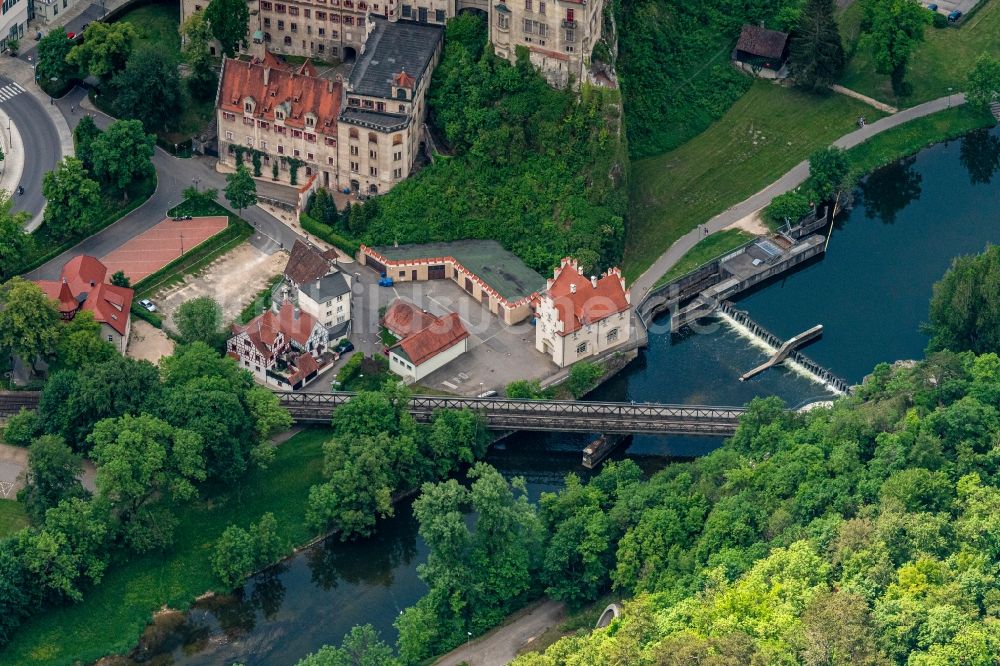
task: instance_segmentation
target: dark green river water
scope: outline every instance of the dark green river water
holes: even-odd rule
[[[936,146],[870,175],[857,189],[854,209],[837,221],[826,257],[741,299],[738,306],[783,339],[821,322],[825,328],[823,338],[805,350],[808,355],[849,381],[858,382],[877,362],[920,357],[927,340],[919,328],[925,320],[932,285],[944,272],[954,256],[982,251],[986,244],[1000,242],[1000,130]],[[372,623],[389,643],[395,640],[394,619],[426,591],[415,570],[427,555],[408,504],[398,507],[396,518],[380,524],[377,536],[362,543],[345,545],[331,540],[302,553],[269,574],[252,579],[236,596],[199,603],[183,620],[142,644],[133,657],[138,661],[166,664],[289,664],[325,644],[337,643],[354,624]],[[595,393],[594,399],[699,404],[738,405],[757,395],[779,395],[791,405],[828,396],[819,385],[781,366],[742,384],[737,376],[765,359],[765,352],[721,323],[679,336],[661,332],[650,335],[649,347],[631,365]],[[534,496],[558,488],[567,472],[585,473],[579,461],[590,436],[520,434],[493,447],[486,460],[509,476],[524,475]],[[675,460],[705,453],[721,443],[713,438],[640,436],[614,455],[631,457],[650,472]]]

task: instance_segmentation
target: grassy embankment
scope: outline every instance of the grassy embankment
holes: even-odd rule
[[[29,524],[28,518],[21,504],[13,499],[0,499],[0,539],[8,536]]]
[[[176,61],[181,62],[181,41],[179,32],[180,12],[178,3],[159,2],[131,9],[115,21],[132,23],[142,34],[135,47],[148,44],[159,48]],[[165,148],[172,149],[173,144],[185,142],[205,127],[214,115],[214,99],[200,100],[192,99],[184,87],[185,95],[182,114],[176,128],[170,131],[157,131],[158,138]],[[114,115],[109,108],[105,109],[105,104],[101,101],[101,108]]]
[[[915,153],[932,144],[958,137],[974,130],[992,126],[994,121],[990,113],[963,106],[953,108],[914,120],[880,134],[846,152],[851,166],[851,179],[856,180],[876,169],[898,159]],[[745,242],[749,235],[740,236],[738,230],[726,230],[710,236],[700,242],[679,261],[657,284],[661,284],[679,276]]]
[[[765,187],[815,151],[856,128],[856,118],[863,115],[873,120],[881,116],[875,109],[854,99],[834,94],[820,96],[808,94],[762,81],[758,81],[719,121],[678,149],[633,163],[629,223],[624,262],[624,276],[632,281],[676,240],[700,224]]]
[[[269,510],[275,514],[283,537],[291,544],[304,544],[316,535],[305,525],[304,514],[309,487],[322,481],[322,443],[329,437],[327,429],[312,429],[301,432],[278,448],[275,460],[268,469],[251,471],[237,486],[208,488],[201,499],[177,510],[178,525],[173,546],[165,551],[116,559],[110,565],[102,583],[84,592],[84,600],[77,604],[49,609],[25,623],[5,650],[0,651],[0,663],[21,664],[89,663],[107,654],[128,652],[134,646],[154,613],[164,607],[184,610],[197,596],[220,587],[211,571],[210,556],[215,541],[228,524],[247,526]]]
[[[981,53],[988,52],[1000,58],[1000,0],[982,0],[979,8],[957,26],[942,28],[926,27],[924,41],[917,46],[908,66],[906,80],[911,86],[910,94],[899,98],[892,91],[888,75],[879,74],[875,69],[871,55],[858,45],[861,8],[858,2],[853,3],[838,17],[846,49],[851,56],[840,83],[847,87],[898,107],[904,108],[947,95],[949,86],[956,92],[962,91],[975,60]]]

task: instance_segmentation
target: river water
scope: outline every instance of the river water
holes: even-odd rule
[[[859,382],[877,362],[920,357],[928,339],[919,329],[926,317],[931,287],[957,255],[980,252],[988,242],[1000,243],[1000,129],[935,146],[870,175],[857,189],[854,209],[837,220],[826,257],[740,299],[739,307],[780,337],[787,338],[819,322],[825,326],[823,338],[805,350],[810,357],[852,382]],[[355,624],[372,623],[389,643],[395,641],[394,619],[426,591],[415,570],[427,557],[409,504],[398,506],[396,517],[380,524],[376,537],[355,545],[329,540],[296,556],[276,570],[253,579],[233,597],[201,601],[187,614],[145,641],[133,657],[139,662],[163,664],[290,664],[325,644],[335,644]],[[652,325],[648,348],[620,374],[597,390],[593,399],[739,406],[755,396],[778,395],[791,405],[829,397],[818,384],[780,365],[743,384],[736,380],[741,373],[764,360],[766,352],[722,323],[710,322],[679,336],[671,336],[662,321]],[[486,460],[509,476],[525,476],[532,496],[560,487],[565,473],[587,474],[580,465],[581,451],[591,436],[519,434],[493,446]],[[718,438],[638,436],[612,457],[629,456],[650,472],[679,459],[700,455],[720,445]]]

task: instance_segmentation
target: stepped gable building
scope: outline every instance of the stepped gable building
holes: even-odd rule
[[[551,356],[556,365],[564,367],[584,358],[598,355],[628,342],[631,334],[631,315],[630,294],[618,268],[613,268],[599,277],[586,277],[574,259],[564,258],[540,296],[536,310],[536,350]]]
[[[340,125],[338,158],[342,177],[338,184],[364,194],[383,194],[411,173],[418,153],[426,111],[426,92],[434,69],[440,58],[444,30],[439,26],[371,16],[366,40],[345,88],[346,101],[342,106],[338,121]]]
[[[60,314],[64,320],[71,320],[79,311],[90,311],[101,326],[101,337],[116,347],[120,353],[125,353],[130,333],[130,310],[134,294],[132,289],[115,286],[105,282],[108,268],[96,258],[88,255],[78,255],[64,264],[59,280],[41,280],[34,282],[45,292],[48,297],[58,301]]]
[[[252,151],[257,150],[262,153],[261,177],[277,177],[279,181],[290,182],[290,160],[299,160],[298,183],[305,183],[313,175],[318,175],[323,186],[335,187],[337,179],[337,116],[340,110],[342,92],[340,83],[316,76],[315,68],[308,62],[296,67],[289,67],[269,53],[262,59],[236,59],[224,58],[217,100],[220,162],[234,168],[240,156],[249,166],[252,162]]]
[[[512,62],[516,62],[516,46],[524,46],[529,51],[530,59],[553,87],[564,87],[571,79],[577,87],[586,77],[590,67],[591,54],[601,35],[603,20],[603,0],[496,0],[489,11],[489,35],[496,54]]]

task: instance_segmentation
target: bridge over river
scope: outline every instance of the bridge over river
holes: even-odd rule
[[[437,409],[470,409],[482,415],[489,427],[496,430],[574,432],[617,434],[675,434],[717,436],[728,436],[734,433],[744,409],[736,407],[546,400],[519,400],[500,398],[471,398],[415,395],[411,398],[409,410],[419,422],[428,422]],[[352,399],[357,394],[350,392],[316,393],[274,392],[298,424],[328,424],[336,408]],[[0,392],[0,418],[8,417],[23,408],[37,409],[40,394],[36,392]]]

